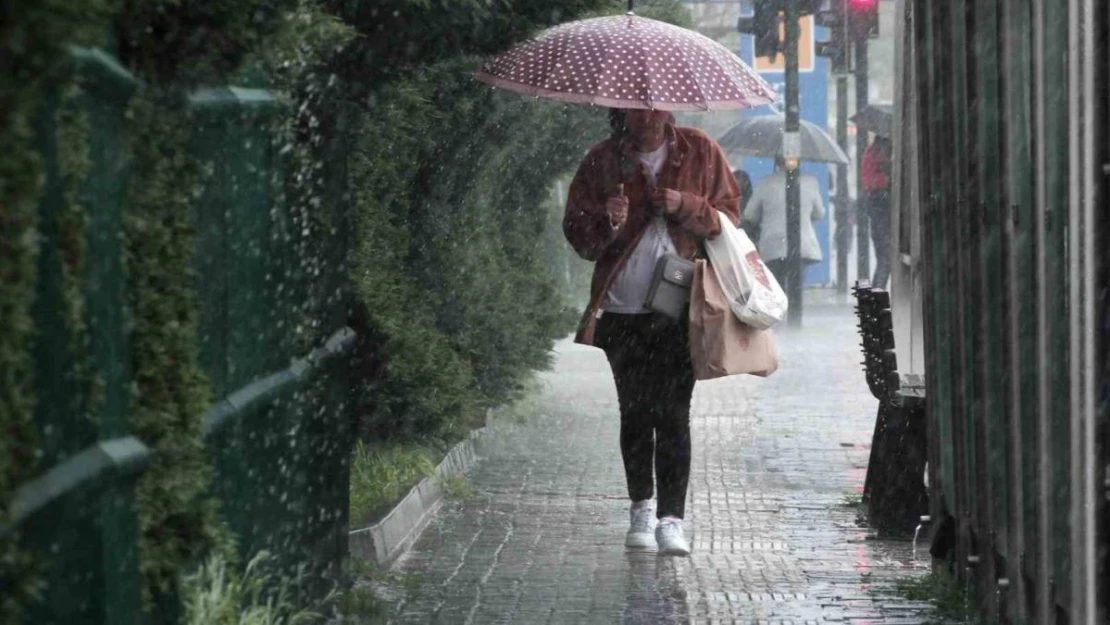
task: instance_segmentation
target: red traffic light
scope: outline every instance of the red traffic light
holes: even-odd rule
[[[849,29],[854,39],[865,38],[874,38],[878,36],[879,30],[879,0],[846,0],[849,25]]]

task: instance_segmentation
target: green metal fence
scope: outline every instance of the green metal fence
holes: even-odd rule
[[[953,518],[956,536],[949,556],[960,576],[974,586],[987,622],[1102,623],[1107,616],[1105,536],[1107,449],[1094,442],[1105,435],[1107,416],[1097,399],[1106,371],[1096,356],[1105,345],[1105,323],[1098,313],[1105,282],[1106,209],[1096,204],[1107,197],[1107,14],[1102,2],[1039,0],[905,1],[910,53],[902,58],[917,82],[908,89],[915,101],[919,166],[921,234],[933,521]]]
[[[294,228],[300,228],[282,192],[286,177],[272,124],[284,106],[267,90],[222,87],[192,91],[187,102],[196,124],[192,151],[210,173],[193,211],[200,322],[197,339],[201,361],[217,400],[204,417],[207,454],[215,470],[212,488],[242,557],[269,550],[287,574],[297,571],[305,583],[297,589],[302,604],[322,595],[337,578],[346,550],[349,445],[353,436],[348,358],[356,337],[346,326],[345,239],[337,236],[308,259]],[[126,293],[134,286],[124,270],[122,228],[131,165],[124,149],[128,101],[140,87],[107,53],[77,49],[74,54],[82,96],[69,104],[87,115],[89,171],[81,192],[88,252],[83,275],[77,277],[86,301],[80,320],[87,326],[88,356],[76,358],[66,336],[76,323],[65,316],[65,243],[56,218],[64,193],[57,155],[56,100],[47,104],[36,129],[47,175],[39,213],[40,252],[34,318],[38,329],[33,350],[38,405],[35,417],[41,443],[40,474],[18,488],[0,537],[13,537],[34,559],[26,573],[42,579],[42,599],[26,613],[25,623],[142,623],[175,621],[177,609],[160,615],[144,614],[139,571],[136,478],[160,459],[151,446],[131,435],[126,414],[132,387]],[[82,380],[95,380],[98,412],[92,420],[81,411]],[[306,318],[305,300],[327,294],[310,308],[314,317]],[[315,346],[303,336],[324,336]],[[342,165],[341,152],[328,167]]]

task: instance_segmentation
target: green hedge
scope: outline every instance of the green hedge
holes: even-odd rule
[[[230,82],[236,69],[265,38],[290,27],[288,16],[298,0],[271,2],[237,0],[182,2],[172,0],[17,1],[0,16],[2,83],[0,95],[0,241],[0,371],[0,517],[6,510],[16,487],[42,470],[35,421],[36,403],[67,401],[61,412],[94,417],[99,385],[88,361],[84,269],[87,215],[81,204],[89,160],[87,122],[76,103],[81,95],[73,69],[72,46],[113,48],[122,64],[147,86],[128,113],[131,172],[124,227],[129,282],[130,367],[135,383],[127,415],[133,432],[157,450],[157,462],[139,483],[141,566],[146,578],[148,599],[174,591],[178,577],[225,536],[216,519],[214,502],[204,495],[211,476],[200,437],[201,418],[209,402],[207,383],[196,359],[196,313],[189,208],[202,177],[198,165],[187,156],[191,129],[181,116],[184,91],[201,82]],[[41,554],[30,554],[8,538],[0,546],[0,621],[16,622],[40,592]],[[70,361],[67,365],[75,393],[68,397],[35,397],[34,338],[44,332],[60,334]],[[57,311],[63,327],[37,327],[31,315],[37,289],[36,265],[47,251],[59,258],[63,310]],[[52,223],[38,223],[46,173],[41,136],[55,137],[52,150],[62,194],[53,200]],[[38,238],[48,228],[58,248],[40,250]]]
[[[203,181],[202,166],[187,152],[190,118],[179,104],[141,93],[130,107],[133,170],[124,219],[125,265],[129,280],[128,301],[132,319],[131,352],[134,391],[127,411],[133,434],[157,451],[158,459],[140,479],[137,496],[140,509],[140,568],[147,581],[150,599],[175,591],[178,571],[185,564],[199,562],[203,555],[226,539],[217,520],[216,502],[205,494],[213,476],[204,451],[201,416],[211,401],[208,381],[200,367],[197,347],[198,315],[190,207]]]
[[[552,207],[549,195],[553,181],[572,172],[588,147],[608,134],[607,115],[602,109],[549,103],[493,90],[471,78],[480,61],[467,53],[490,52],[508,43],[504,33],[522,34],[552,21],[587,11],[620,12],[623,2],[517,2],[512,2],[512,15],[444,9],[417,2],[395,16],[380,10],[377,19],[414,26],[401,33],[354,11],[355,27],[386,34],[365,39],[366,49],[346,50],[331,67],[352,83],[373,83],[355,136],[349,182],[353,190],[358,250],[351,267],[362,316],[367,383],[363,390],[364,431],[373,437],[426,436],[451,439],[489,408],[511,399],[528,371],[548,366],[552,341],[572,331],[579,311],[567,306],[585,294],[568,294],[554,277],[553,267],[574,266],[578,286],[584,269],[564,242],[558,218],[562,206]],[[689,18],[677,2],[652,2],[642,13],[680,23]],[[368,59],[378,59],[406,71],[373,73]],[[460,0],[457,7],[488,5]]]
[[[82,141],[85,132],[84,119],[67,107],[75,95],[70,83],[72,67],[66,44],[89,45],[101,35],[110,8],[106,1],[74,3],[63,0],[30,1],[15,0],[0,15],[0,189],[0,439],[0,523],[4,520],[15,488],[38,472],[41,453],[34,418],[37,404],[33,352],[37,331],[32,313],[37,287],[39,255],[38,235],[40,227],[38,211],[45,175],[44,160],[37,150],[36,126],[57,123],[56,150],[63,197],[51,225],[61,239],[62,295],[65,310],[57,311],[67,326],[51,330],[65,333],[70,354],[79,359],[83,355],[87,336],[82,315],[84,300],[77,286],[84,262],[84,218],[74,191],[82,184],[88,159],[72,143]],[[0,622],[12,622],[40,592],[42,563],[8,537],[0,540]],[[69,409],[86,410],[88,401],[82,401]]]
[[[453,435],[468,417],[510,397],[522,374],[545,365],[552,339],[568,332],[563,301],[554,289],[540,255],[547,217],[542,206],[551,179],[567,170],[604,127],[600,112],[532,102],[493,92],[469,79],[475,61],[466,59],[431,65],[377,91],[372,105],[360,126],[351,170],[358,248],[352,271],[359,302],[366,310],[367,328],[379,341],[365,345],[369,355],[381,363],[374,382],[364,388],[369,429],[377,435]]]
[[[94,414],[98,386],[87,359],[84,301],[85,219],[79,192],[87,169],[85,121],[66,104],[76,93],[69,46],[98,46],[112,53],[143,85],[126,114],[131,169],[124,218],[130,364],[134,384],[127,415],[131,431],[155,449],[156,463],[139,484],[141,563],[149,599],[173,595],[181,575],[211,551],[228,552],[228,537],[218,522],[217,504],[206,491],[212,471],[203,452],[200,418],[213,397],[197,354],[198,313],[191,208],[205,182],[205,166],[189,156],[194,127],[184,107],[184,95],[194,87],[227,84],[261,86],[280,91],[290,102],[275,124],[287,172],[278,201],[287,209],[301,264],[291,275],[310,295],[296,309],[294,352],[299,353],[345,322],[360,330],[358,398],[365,437],[454,439],[492,407],[512,397],[529,371],[547,365],[552,341],[570,331],[576,315],[551,269],[568,261],[549,192],[551,182],[571,171],[588,146],[608,132],[602,110],[540,102],[494,91],[470,78],[480,55],[490,54],[543,27],[594,11],[621,12],[625,3],[617,0],[172,0],[17,0],[0,18],[0,207],[0,510],[6,510],[14,489],[39,471],[34,407],[52,397],[35,397],[33,346],[37,331],[31,314],[40,257],[38,211],[45,175],[34,132],[35,117],[55,110],[61,185],[66,189],[55,217],[61,257],[65,328],[80,413]],[[27,575],[29,556],[10,542],[0,545],[0,620],[10,621],[35,594],[35,580]],[[317,280],[322,263],[346,266],[345,283]],[[660,0],[656,9],[673,19],[681,17],[677,0]],[[335,253],[334,236],[354,241],[350,257]],[[333,318],[346,303],[350,318]]]

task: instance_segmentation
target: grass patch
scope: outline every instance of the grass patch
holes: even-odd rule
[[[347,575],[351,578],[357,580],[395,584],[407,589],[419,588],[422,581],[421,574],[404,572],[381,568],[371,561],[353,556],[348,558],[346,565]]]
[[[976,613],[973,597],[966,587],[950,574],[933,572],[923,576],[896,580],[895,588],[899,594],[912,601],[928,602],[932,604],[935,616],[939,619],[933,623],[967,623],[974,622]]]
[[[270,557],[267,552],[260,552],[247,565],[243,573],[236,571],[222,555],[211,556],[192,574],[185,577],[182,584],[185,613],[184,625],[295,625],[322,621],[324,615],[295,608],[290,597],[290,580],[277,577],[265,568]]]
[[[373,625],[386,622],[389,610],[388,603],[377,594],[384,589],[390,596],[399,589],[411,599],[419,593],[423,583],[423,578],[419,573],[398,571],[380,568],[371,561],[352,556],[346,563],[346,572],[349,579],[353,584],[349,591],[337,600],[338,614],[343,617],[342,624]]]
[[[379,445],[367,445],[359,440],[352,455],[350,486],[350,515],[352,520],[377,519],[389,511],[407,492],[424,478],[433,474],[435,468],[432,450],[424,446],[411,444]]]
[[[440,479],[440,484],[443,490],[445,498],[452,501],[464,501],[483,498],[484,494],[468,480],[465,475],[460,475]]]
[[[378,571],[378,567],[371,561],[351,554],[344,563],[344,570],[345,574],[348,579],[354,579],[371,578]]]
[[[344,625],[384,625],[388,620],[389,609],[385,602],[380,599],[369,587],[352,587],[341,595],[338,599],[339,614]]]
[[[423,583],[423,578],[421,574],[413,572],[390,571],[381,571],[371,578],[375,581],[389,584],[397,586],[409,592],[414,592],[420,589]]]

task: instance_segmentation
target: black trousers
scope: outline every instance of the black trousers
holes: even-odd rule
[[[658,487],[657,517],[671,516],[683,518],[691,464],[690,405],[695,382],[688,347],[688,320],[675,321],[658,314],[633,315],[605,313],[599,321],[595,333],[595,343],[605,351],[615,379],[621,414],[620,443],[630,499],[634,501],[649,499],[653,496],[653,467]]]
[[[774,260],[764,260],[764,263],[770,271],[784,291],[787,289],[787,284],[786,279],[788,268],[786,259],[778,259]],[[805,274],[806,270],[809,266],[818,262],[810,259],[802,259],[802,279],[804,285]]]
[[[876,265],[874,274],[871,281],[871,286],[885,289],[889,278],[891,266],[890,249],[890,191],[873,191],[866,194],[864,200],[870,223],[870,236],[875,249],[876,257]]]
[[[786,275],[787,273],[787,264],[785,259],[765,260],[763,261],[781,287],[785,290],[787,289]]]

